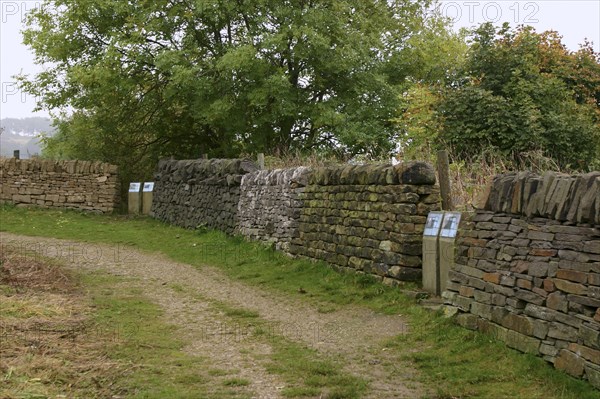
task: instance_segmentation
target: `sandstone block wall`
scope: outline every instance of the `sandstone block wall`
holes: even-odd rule
[[[544,357],[556,367],[572,375],[589,379],[591,383],[600,388],[600,229],[598,223],[598,209],[600,205],[600,173],[575,176],[547,174],[542,177],[523,173],[498,176],[490,188],[484,209],[478,210],[465,224],[459,235],[455,269],[450,270],[448,288],[444,295],[447,303],[460,309],[458,320],[465,327],[491,332],[512,348]]]
[[[243,176],[241,186],[241,193],[238,208],[238,232],[250,239],[274,243],[277,249],[288,252],[291,240],[297,237],[301,210],[303,202],[300,197],[305,189],[310,171],[307,167],[257,171]]]
[[[120,200],[120,190],[117,167],[106,163],[82,161],[55,161],[35,159],[20,160],[13,158],[2,158],[0,162],[0,201],[13,203],[19,205],[33,205],[50,208],[62,208],[109,213],[118,208]]]
[[[298,237],[291,239],[290,254],[323,260],[340,267],[375,275],[391,285],[395,280],[420,280],[421,273],[422,234],[428,212],[439,209],[439,190],[435,185],[435,174],[433,168],[425,163],[409,163],[396,166],[385,165],[349,166],[316,169],[309,177],[308,185],[303,191]]]
[[[391,284],[398,280],[417,280],[421,278],[422,234],[428,211],[439,209],[439,190],[435,183],[435,173],[430,165],[418,161],[396,166],[387,165],[347,166],[310,169],[302,167],[282,170],[258,171],[253,163],[241,160],[208,160],[178,161],[160,161],[155,180],[154,200],[151,215],[166,222],[189,228],[201,225],[231,233],[239,233],[251,239],[275,243],[277,248],[290,254],[324,261],[360,272],[372,274]]]
[[[161,160],[158,165],[155,181],[154,194],[151,215],[156,218],[165,222],[187,228],[196,228],[200,226],[221,230],[232,235],[238,224],[238,207],[240,196],[240,187],[243,175],[257,170],[256,166],[250,161],[239,159],[212,159],[210,160]]]

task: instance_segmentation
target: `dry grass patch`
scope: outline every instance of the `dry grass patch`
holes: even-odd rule
[[[82,397],[110,397],[119,393],[112,389],[112,382],[123,369],[102,354],[109,337],[98,333],[89,319],[90,307],[80,290],[76,279],[57,266],[41,260],[5,251],[0,256],[0,377],[3,381],[0,387],[0,398]]]

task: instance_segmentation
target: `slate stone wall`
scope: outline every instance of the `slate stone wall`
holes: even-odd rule
[[[586,378],[600,389],[600,227],[598,221],[598,209],[600,205],[600,172],[571,176],[549,173],[541,177],[526,173],[497,176],[490,187],[484,207],[465,222],[457,241],[456,265],[449,273],[448,289],[443,295],[448,304],[458,308],[462,312],[456,320],[465,327],[490,332],[517,350],[542,356],[556,367],[574,376]]]
[[[111,213],[118,208],[120,200],[118,171],[116,166],[104,163],[83,161],[54,161],[35,159],[20,160],[13,158],[1,158],[0,163],[0,202],[7,202],[16,204],[20,206],[33,205],[48,208],[56,208],[73,209],[106,213]]]
[[[595,172],[574,176],[552,172],[548,172],[542,176],[538,176],[529,172],[524,172],[497,176],[493,182],[488,188],[487,199],[483,205],[486,210],[497,212],[504,212],[529,217],[541,217],[572,224],[600,224],[600,172]]]
[[[422,235],[428,212],[439,209],[439,189],[435,185],[435,172],[429,164],[416,162],[393,166],[387,165],[347,166],[315,169],[310,176],[301,196],[302,202],[298,236],[292,239],[289,252],[294,255],[323,260],[343,268],[374,275],[386,283],[391,284],[398,280],[421,280]]]
[[[256,165],[250,161],[239,159],[211,159],[209,160],[161,160],[158,165],[155,180],[154,194],[151,215],[156,218],[165,222],[187,228],[196,228],[200,226],[216,229],[232,234],[235,230],[238,222],[238,207],[240,196],[240,186],[243,175],[257,170]]]
[[[298,228],[302,205],[301,196],[305,189],[310,171],[307,167],[258,171],[244,175],[241,184],[241,193],[238,208],[238,232],[250,239],[273,243],[277,249],[288,252],[291,239],[298,237]]]

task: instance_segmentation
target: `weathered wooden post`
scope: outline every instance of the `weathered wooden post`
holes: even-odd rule
[[[440,150],[437,154],[437,167],[439,179],[440,190],[442,201],[442,210],[452,211],[453,209],[452,199],[451,192],[451,184],[449,170],[449,161],[448,152],[445,150]]]
[[[14,150],[14,151],[13,155],[15,159],[20,159],[20,150]]]
[[[201,155],[201,159],[206,159],[204,160],[208,159],[208,154],[204,153]]]

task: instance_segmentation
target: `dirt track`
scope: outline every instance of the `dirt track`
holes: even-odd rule
[[[410,364],[392,361],[380,345],[387,339],[407,331],[408,326],[400,316],[379,315],[366,309],[348,306],[330,313],[320,313],[316,307],[299,300],[259,289],[230,279],[217,269],[207,266],[199,268],[173,261],[160,254],[152,254],[128,248],[36,237],[29,237],[0,233],[1,244],[35,251],[44,256],[57,258],[70,268],[91,271],[102,271],[127,278],[122,283],[141,290],[145,296],[162,307],[169,322],[177,326],[182,339],[188,343],[186,351],[191,354],[208,357],[214,365],[252,382],[250,387],[257,398],[278,398],[285,384],[278,375],[267,372],[265,366],[272,349],[268,339],[256,339],[251,326],[233,325],[215,303],[256,312],[269,325],[268,334],[275,334],[318,350],[322,355],[341,362],[349,373],[362,376],[371,382],[367,398],[414,398],[423,396],[423,388],[415,382],[413,369]]]

